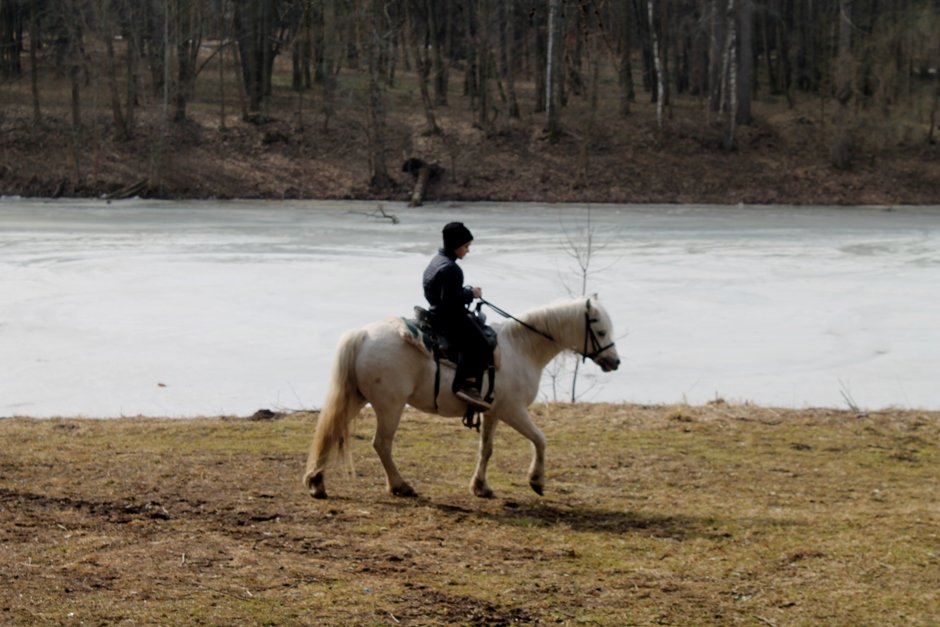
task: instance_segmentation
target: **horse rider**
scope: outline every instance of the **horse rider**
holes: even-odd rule
[[[482,297],[481,287],[465,286],[463,273],[456,261],[468,255],[473,239],[471,231],[462,222],[452,222],[445,225],[442,232],[444,245],[431,260],[423,275],[423,287],[425,296],[430,305],[430,312],[435,330],[446,338],[459,354],[458,363],[452,390],[458,398],[478,410],[483,411],[490,409],[490,404],[483,399],[480,389],[483,373],[490,357],[490,349],[482,328],[468,308],[472,301]]]

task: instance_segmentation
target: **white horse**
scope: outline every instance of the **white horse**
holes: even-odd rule
[[[304,483],[314,498],[327,498],[324,473],[330,453],[337,446],[341,451],[348,446],[350,424],[367,402],[371,403],[378,420],[373,445],[385,469],[389,493],[400,496],[416,496],[415,492],[400,474],[392,458],[392,444],[404,407],[408,404],[424,412],[453,417],[465,415],[466,405],[451,393],[454,370],[441,366],[438,396],[435,400],[435,361],[411,342],[399,319],[390,319],[346,332],[340,339],[327,397],[319,417],[304,476]],[[498,337],[501,362],[495,378],[495,397],[491,409],[483,414],[478,461],[470,486],[472,493],[480,497],[491,497],[493,493],[486,481],[487,464],[491,456],[496,425],[500,419],[533,443],[534,454],[528,473],[530,486],[538,495],[543,495],[545,436],[532,421],[527,408],[536,398],[543,368],[561,351],[570,350],[592,360],[606,372],[617,369],[620,362],[613,340],[613,330],[608,314],[594,299],[581,298],[528,312],[498,326]]]

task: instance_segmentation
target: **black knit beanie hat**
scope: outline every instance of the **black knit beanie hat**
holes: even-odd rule
[[[460,222],[451,222],[444,226],[443,231],[443,241],[445,250],[452,252],[469,242],[473,240],[473,236],[469,229]]]

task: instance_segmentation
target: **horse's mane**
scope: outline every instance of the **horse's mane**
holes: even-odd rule
[[[524,312],[517,318],[532,327],[550,335],[560,342],[566,324],[570,324],[572,320],[577,320],[585,310],[585,296],[575,299],[553,303],[542,307]],[[542,342],[545,338],[515,321],[509,320],[503,327],[503,332],[514,342],[527,347]]]

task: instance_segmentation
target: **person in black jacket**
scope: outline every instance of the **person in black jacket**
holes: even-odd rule
[[[483,372],[487,365],[490,349],[482,329],[467,308],[473,300],[482,296],[481,287],[465,286],[463,273],[457,262],[469,252],[473,237],[469,229],[460,222],[451,222],[443,227],[443,246],[429,263],[423,275],[424,294],[429,303],[434,327],[459,353],[458,366],[453,385],[453,391],[458,398],[480,410],[486,410],[491,407],[481,396],[480,389]]]

